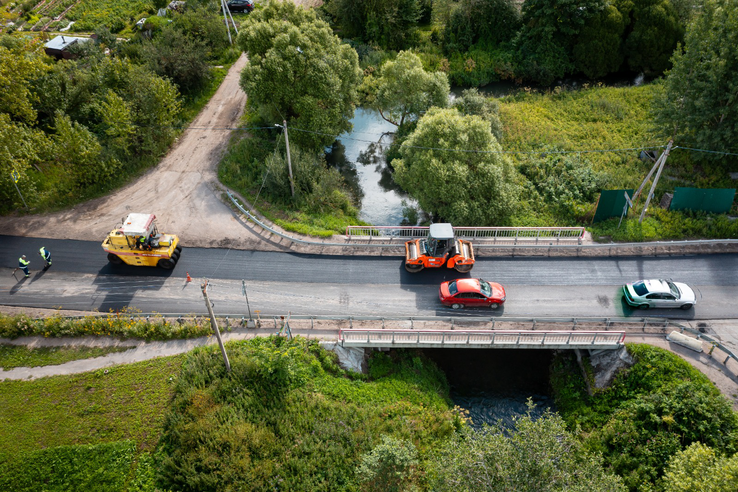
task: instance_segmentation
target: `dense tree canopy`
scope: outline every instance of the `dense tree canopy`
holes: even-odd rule
[[[326,9],[336,20],[342,31],[342,36],[357,38],[368,44],[377,45],[385,49],[399,50],[407,48],[415,41],[417,24],[421,17],[427,16],[429,7],[426,2],[422,2],[418,0],[332,0],[327,2]]]
[[[664,490],[671,492],[691,492],[696,491],[717,492],[738,490],[738,453],[728,457],[721,456],[710,447],[697,442],[672,457],[664,475]]]
[[[738,44],[738,0],[710,0],[705,3],[703,12],[690,27],[686,35],[684,51],[678,50],[674,53],[673,66],[666,79],[664,97],[655,105],[657,122],[666,136],[675,136],[677,144],[717,151],[738,152],[738,53],[735,48]],[[709,159],[710,155],[694,153],[693,157],[697,159]]]
[[[611,492],[627,490],[617,477],[604,471],[601,457],[585,452],[574,435],[567,430],[564,421],[556,414],[546,413],[543,417],[535,419],[530,415],[519,417],[510,431],[502,427],[486,427],[481,431],[470,430],[464,433],[455,435],[440,450],[434,462],[435,468],[433,490],[467,490],[538,492],[570,491],[591,492]]]
[[[365,85],[370,87],[367,102],[369,106],[379,111],[382,117],[392,124],[400,126],[409,119],[417,119],[421,113],[433,106],[440,107],[446,107],[449,93],[449,84],[446,75],[442,72],[436,72],[430,73],[425,71],[419,58],[411,52],[403,51],[398,55],[396,60],[386,62],[381,68],[380,76],[375,80],[369,80]]]
[[[444,33],[444,43],[447,49],[454,50],[465,50],[475,44],[495,45],[510,40],[516,35],[521,23],[520,12],[515,2],[511,0],[461,0],[453,9]]]
[[[660,74],[669,67],[669,60],[678,43],[682,40],[684,33],[684,28],[680,21],[677,13],[669,0],[632,0],[632,11],[628,12],[632,20],[630,31],[625,40],[625,54],[629,68],[634,71],[654,75]],[[622,2],[621,13],[625,14],[630,2]]]
[[[589,18],[581,30],[573,48],[573,56],[576,69],[591,79],[595,79],[618,71],[624,62],[623,41],[624,32],[629,23],[627,12],[623,13],[613,3],[608,3],[599,13]]]
[[[458,226],[489,226],[505,224],[515,208],[517,198],[515,189],[511,182],[511,169],[499,153],[501,149],[490,130],[490,123],[477,116],[463,116],[455,109],[432,108],[419,121],[416,129],[399,148],[402,158],[391,161],[395,171],[395,181],[417,199],[422,209]]]
[[[358,66],[358,57],[354,50],[340,41],[325,22],[317,19],[313,11],[302,9],[289,2],[270,2],[265,8],[256,10],[248,16],[241,29],[238,40],[240,46],[249,55],[249,62],[241,74],[241,86],[249,96],[248,104],[257,109],[266,120],[275,124],[285,118],[290,126],[307,132],[290,132],[290,141],[317,148],[330,144],[338,134],[350,129],[350,121],[358,99],[356,88],[360,83],[362,74]]]
[[[523,26],[516,39],[518,70],[518,74],[524,78],[548,85],[573,71],[572,48],[580,32],[590,19],[599,15],[604,6],[601,0],[528,0],[523,4],[522,13]]]

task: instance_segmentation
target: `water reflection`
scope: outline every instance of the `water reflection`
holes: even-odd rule
[[[392,134],[397,128],[383,119],[374,111],[361,108],[356,110],[354,118],[352,119],[353,129],[350,133],[341,135],[326,154],[327,163],[340,171],[360,202],[360,219],[375,225],[400,225],[403,220],[403,202],[416,207],[416,202],[400,190],[393,180],[383,152],[391,142]]]

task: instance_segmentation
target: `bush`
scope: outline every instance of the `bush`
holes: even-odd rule
[[[701,442],[727,453],[735,453],[738,445],[738,417],[729,403],[703,374],[675,354],[649,345],[628,344],[627,349],[637,362],[631,368],[618,374],[611,387],[598,392],[592,398],[586,392],[584,382],[572,356],[559,356],[552,367],[552,383],[559,412],[571,428],[580,427],[584,432],[586,448],[603,454],[606,460],[632,490],[657,483],[668,461],[674,454],[695,442]]]
[[[66,318],[57,315],[44,318],[33,319],[25,315],[8,316],[0,313],[0,337],[13,339],[24,336],[62,337],[69,336],[113,336],[125,338],[138,338],[148,340],[164,340],[201,337],[211,335],[211,329],[208,321],[195,322],[189,321],[173,322],[163,318],[137,318],[124,311],[118,314],[111,314],[99,316],[87,316],[80,318]]]

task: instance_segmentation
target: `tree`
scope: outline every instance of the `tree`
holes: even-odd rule
[[[684,29],[674,8],[669,0],[634,0],[631,14],[632,20],[630,31],[625,40],[625,54],[629,68],[634,71],[657,75],[669,68],[669,61],[678,43],[683,39]]]
[[[496,45],[503,42],[510,41],[516,35],[521,23],[520,12],[515,2],[508,0],[462,0],[453,10],[444,32],[444,44],[447,50],[454,51],[464,51],[476,43]]]
[[[701,443],[697,442],[672,457],[665,472],[663,480],[663,489],[672,492],[690,492],[694,491],[713,492],[733,491],[738,489],[738,454],[728,457],[718,456],[713,449]]]
[[[299,8],[290,2],[270,2],[265,8],[256,10],[249,15],[243,25],[238,38],[239,46],[249,54],[249,62],[242,72],[240,84],[249,97],[248,105],[257,109],[266,120],[272,123],[279,123],[286,118],[289,127],[302,130],[290,132],[290,141],[317,149],[330,144],[338,134],[351,129],[350,123],[358,97],[356,89],[362,76],[355,50],[341,43],[326,22],[316,19],[314,11]]]
[[[515,40],[518,69],[516,73],[525,79],[548,85],[573,71],[572,48],[581,30],[592,17],[599,15],[604,7],[602,0],[526,0],[522,9],[522,18],[523,26]]]
[[[10,49],[4,46],[0,46],[0,113],[5,113],[17,121],[22,121],[28,123],[34,123],[37,115],[33,106],[36,100],[36,96],[29,88],[30,83],[44,74],[49,68],[40,57],[25,53],[28,48],[24,46],[17,46],[17,49]]]
[[[36,187],[30,175],[31,167],[42,163],[50,143],[42,131],[32,129],[20,122],[13,122],[8,114],[0,113],[0,212],[4,213],[23,205],[11,177],[12,171],[18,173],[18,185],[22,192],[26,203],[31,204],[36,196]]]
[[[514,420],[514,429],[506,429],[501,425],[493,427],[486,426],[480,431],[468,430],[456,435],[442,447],[430,465],[434,469],[432,490],[469,490],[538,492],[559,491],[626,491],[619,478],[604,471],[601,457],[584,451],[575,436],[569,432],[560,416],[547,412],[541,418],[535,419],[529,413]]]
[[[428,73],[423,68],[420,60],[414,53],[403,51],[398,54],[396,60],[386,62],[381,68],[380,76],[375,80],[366,83],[373,84],[367,102],[369,106],[379,111],[380,115],[387,121],[395,125],[401,126],[408,119],[417,119],[421,113],[433,106],[446,107],[449,93],[449,85],[447,77],[443,72]]]
[[[703,13],[690,25],[686,35],[684,51],[678,48],[672,59],[673,67],[667,74],[663,95],[654,106],[656,120],[664,136],[675,136],[676,144],[717,151],[738,152],[738,100],[736,96],[738,89],[738,54],[733,47],[738,46],[738,0],[708,0],[705,4]],[[712,158],[709,154],[692,153],[693,157],[699,160]],[[735,163],[735,157],[730,162]]]
[[[362,455],[360,464],[357,469],[357,475],[364,491],[391,492],[399,492],[407,489],[413,478],[414,470],[418,465],[417,451],[411,442],[384,435],[380,441],[369,453]]]
[[[476,88],[462,90],[462,95],[454,101],[454,107],[458,109],[463,115],[476,115],[481,117],[490,123],[490,129],[495,138],[498,142],[502,142],[503,132],[503,126],[499,116],[499,104],[496,99],[486,97],[480,93]]]
[[[622,12],[612,3],[608,3],[598,14],[590,17],[580,31],[573,49],[573,58],[576,70],[581,72],[591,79],[598,78],[618,71],[624,62],[623,43],[623,36],[629,21],[628,12]],[[628,2],[620,2],[624,4]]]
[[[187,34],[183,31],[172,27],[167,27],[154,37],[152,43],[147,45],[144,50],[150,68],[159,75],[167,77],[174,82],[183,94],[192,94],[202,89],[210,77],[210,67],[207,61],[209,57],[209,50],[206,42]]]
[[[342,33],[345,37],[360,38],[368,44],[377,45],[385,49],[396,50],[404,49],[415,42],[417,24],[424,11],[424,7],[419,0],[332,0],[326,7],[328,11],[336,20],[337,24],[341,26]]]
[[[455,109],[432,108],[419,121],[416,129],[399,149],[402,158],[391,161],[395,171],[395,182],[417,199],[421,208],[457,225],[472,226],[492,226],[506,223],[514,210],[517,201],[516,190],[513,185],[510,166],[499,153],[501,149],[491,132],[489,123],[478,116],[463,116]]]

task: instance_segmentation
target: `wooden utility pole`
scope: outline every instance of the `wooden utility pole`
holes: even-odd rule
[[[291,190],[291,194],[293,198],[295,194],[294,189],[294,183],[291,164],[291,160],[289,144],[287,126],[286,120],[283,120],[283,128],[284,130],[286,147],[289,176]]]
[[[229,361],[221,336],[217,323],[215,316],[212,309],[212,305],[207,294],[208,281],[207,278],[201,286],[203,294],[209,314],[213,331],[214,331],[220,347],[226,368],[228,373],[230,373],[231,369]]]
[[[641,223],[644,217],[649,204],[652,198],[657,184],[674,141],[670,140],[665,151],[662,154],[659,160],[660,164],[657,172],[648,195],[639,219],[639,224]],[[634,196],[633,201],[636,199],[638,194],[645,184],[646,180],[645,179],[638,191]],[[653,172],[653,168],[649,175]]]

